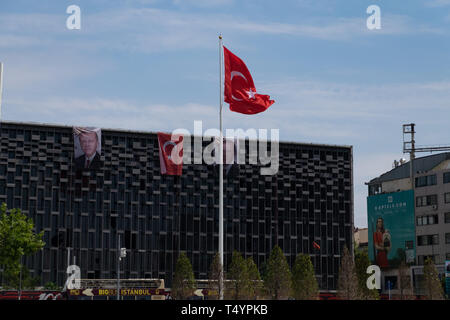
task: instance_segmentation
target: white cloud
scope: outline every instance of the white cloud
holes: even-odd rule
[[[3,54],[2,61],[4,64],[4,88],[5,100],[8,95],[25,97],[34,95],[37,92],[45,92],[48,94],[53,94],[59,92],[62,87],[72,86],[74,90],[79,89],[75,81],[85,81],[91,77],[111,67],[111,65],[106,58],[99,60],[94,57],[86,56],[82,54],[63,50],[59,51],[40,52],[40,51],[29,53],[21,49],[19,53],[15,53],[7,52]],[[70,89],[68,94],[71,94]]]
[[[191,6],[208,8],[210,7],[214,7],[233,4],[234,0],[173,0],[174,4],[178,5],[179,6]]]
[[[3,114],[4,120],[21,121],[29,121],[69,125],[96,126],[107,128],[150,131],[161,130],[173,130],[177,128],[193,128],[194,120],[203,120],[206,126],[213,125],[217,117],[216,107],[194,103],[187,103],[179,105],[144,104],[139,102],[116,99],[98,98],[82,98],[50,97],[36,100],[18,98],[5,100]],[[17,118],[18,113],[23,116]]]
[[[10,33],[15,32],[20,33],[33,32],[37,32],[41,34],[41,38],[47,35],[67,31],[65,21],[66,17],[64,13],[59,15],[53,14],[27,13],[2,13],[0,16],[0,31],[2,34],[7,32]]]
[[[289,79],[274,83],[267,83],[258,91],[270,93],[273,98],[279,97],[287,107],[285,112],[300,117],[306,117],[361,120],[366,119],[381,120],[404,114],[405,111],[422,111],[424,105],[432,105],[434,110],[448,111],[450,95],[450,82],[405,83],[393,84],[366,85],[311,81],[301,81],[293,79]]]
[[[426,0],[424,4],[429,7],[442,7],[450,5],[450,0]]]
[[[2,34],[0,38],[0,48],[11,48],[18,49],[20,48],[33,46],[42,45],[42,41],[33,37],[29,36],[16,35],[12,34]]]
[[[21,14],[0,14],[0,37],[12,36],[16,37],[9,47],[18,46],[26,46],[35,47],[42,46],[42,42],[51,43],[55,46],[61,46],[94,49],[115,49],[129,51],[151,52],[191,48],[214,48],[217,44],[215,39],[219,33],[227,34],[228,38],[237,37],[244,37],[249,35],[283,35],[297,37],[315,38],[330,41],[346,41],[360,36],[415,34],[420,33],[440,33],[444,31],[424,25],[418,25],[410,18],[406,16],[385,14],[382,19],[382,29],[375,32],[367,29],[365,17],[349,18],[332,18],[326,17],[304,20],[298,23],[286,23],[274,21],[255,21],[226,14],[205,14],[150,8],[124,8],[91,14],[87,12],[83,14],[81,30],[76,33],[65,28],[65,15]],[[218,4],[229,0],[218,0],[211,2]],[[7,42],[3,40],[0,44],[5,46]]]
[[[279,128],[282,139],[293,139],[308,142],[343,144],[366,143],[373,138],[369,135],[361,133],[370,130],[376,130],[379,123],[400,129],[401,124],[420,119],[421,125],[437,123],[447,114],[450,100],[450,83],[446,82],[386,85],[380,86],[329,83],[306,81],[287,80],[267,85],[258,92],[270,94],[277,102],[265,112],[254,116],[247,116],[227,111],[228,105],[224,104],[225,109],[224,126],[232,128]],[[56,83],[62,79],[49,77],[45,74],[39,79],[41,69],[37,69],[35,73],[27,74],[26,69],[8,85],[14,85],[14,92],[23,92],[24,94],[5,95],[3,115],[10,119],[17,119],[19,114],[31,121],[47,121],[45,119],[78,121],[89,120],[89,125],[98,125],[104,123],[111,127],[135,129],[154,128],[185,128],[193,125],[194,120],[203,120],[206,126],[218,128],[218,104],[199,103],[186,101],[178,105],[165,105],[105,97],[96,97],[80,99],[60,97],[42,98],[27,94],[27,90],[20,90],[22,85],[21,80],[27,81],[29,86],[36,82]],[[387,135],[388,131],[378,132],[378,141]],[[377,172],[370,172],[364,179],[373,176]],[[432,111],[423,108],[428,105],[433,107]],[[65,72],[61,71],[60,77],[64,77]],[[361,171],[368,173],[368,167]],[[28,95],[34,99],[26,99]]]

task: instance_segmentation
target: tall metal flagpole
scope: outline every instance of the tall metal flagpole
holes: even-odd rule
[[[2,96],[3,80],[3,63],[0,62],[0,120],[1,122],[2,101]]]
[[[219,35],[219,47],[220,83],[220,112],[219,119],[220,117],[219,156],[219,249],[220,267],[221,269],[219,281],[219,299],[223,301],[223,275],[224,263],[223,228],[223,138],[222,115],[223,104],[222,93],[222,56],[223,48],[222,37],[223,36]]]

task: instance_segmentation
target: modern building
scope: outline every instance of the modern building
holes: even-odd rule
[[[450,260],[450,153],[441,153],[414,159],[412,169],[413,179],[411,179],[410,162],[402,163],[395,162],[395,167],[390,171],[383,174],[367,183],[368,191],[369,243],[372,237],[370,227],[374,222],[370,220],[371,209],[374,217],[377,207],[380,213],[395,213],[400,206],[406,207],[412,205],[406,215],[397,215],[394,225],[403,227],[403,234],[413,232],[414,238],[404,244],[404,249],[414,252],[411,261],[411,275],[414,287],[418,294],[423,293],[423,264],[427,257],[431,257],[434,261],[441,276],[445,274],[444,268],[445,260]],[[383,197],[391,201],[390,204],[372,207],[369,203]],[[407,197],[399,202],[396,201],[402,194]],[[391,241],[394,242],[394,234]]]
[[[125,279],[144,278],[164,279],[166,286],[170,287],[177,257],[181,251],[186,252],[192,264],[196,279],[207,279],[211,261],[218,250],[218,167],[204,164],[184,164],[181,177],[161,175],[157,133],[147,132],[101,129],[101,169],[93,171],[78,171],[74,169],[74,141],[72,127],[30,123],[2,122],[0,149],[0,202],[6,202],[9,208],[19,208],[35,221],[36,232],[44,230],[45,249],[23,260],[32,275],[40,277],[43,284],[52,281],[63,287],[67,277],[66,271],[69,261],[81,267],[81,279],[114,279],[117,275],[117,242],[120,235],[122,247],[127,247],[127,256],[122,260],[120,277]],[[288,142],[280,142],[279,172],[273,176],[260,176],[260,165],[241,164],[234,172],[224,177],[224,224],[225,270],[230,263],[233,250],[239,251],[246,257],[252,257],[261,271],[275,243],[281,247],[291,266],[299,252],[311,255],[321,290],[335,290],[343,245],[352,248],[353,226],[353,198],[352,147]],[[320,244],[320,250],[314,248],[313,241]],[[203,147],[210,142],[203,141]]]
[[[354,233],[354,239],[355,245],[358,249],[363,250],[367,248],[368,246],[368,228],[355,228]]]

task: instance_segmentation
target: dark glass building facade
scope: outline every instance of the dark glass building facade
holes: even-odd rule
[[[117,239],[120,234],[122,246],[128,249],[127,256],[121,263],[121,278],[165,278],[166,287],[170,287],[176,259],[182,250],[190,258],[196,279],[206,279],[213,256],[218,250],[218,168],[212,165],[200,164],[184,164],[182,177],[160,175],[158,138],[156,133],[102,129],[102,166],[101,170],[80,172],[74,169],[72,127],[29,123],[2,122],[0,150],[0,202],[6,202],[9,208],[19,208],[34,220],[36,231],[44,230],[45,249],[23,260],[33,276],[40,276],[42,284],[52,281],[63,287],[66,280],[68,247],[80,268],[82,279],[100,279],[117,278]],[[261,271],[275,243],[280,246],[292,267],[297,253],[306,253],[311,256],[321,290],[335,290],[342,249],[344,245],[352,249],[353,221],[352,147],[280,142],[279,172],[273,176],[261,176],[259,165],[240,164],[224,179],[224,224],[225,270],[230,263],[233,250],[239,251],[246,257],[252,256]],[[314,248],[313,241],[320,245],[320,249]]]

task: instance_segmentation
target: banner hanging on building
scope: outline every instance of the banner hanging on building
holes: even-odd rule
[[[371,196],[367,197],[368,225],[368,252],[370,260],[381,268],[396,267],[403,261],[407,263],[411,263],[415,261],[415,229],[414,206],[414,194],[412,190]]]
[[[183,156],[183,136],[179,135],[173,137],[169,134],[158,132],[159,153],[160,159],[160,166],[162,175],[175,175],[182,176]]]
[[[74,165],[77,170],[96,170],[101,168],[101,128],[85,127],[73,127],[74,147]]]

